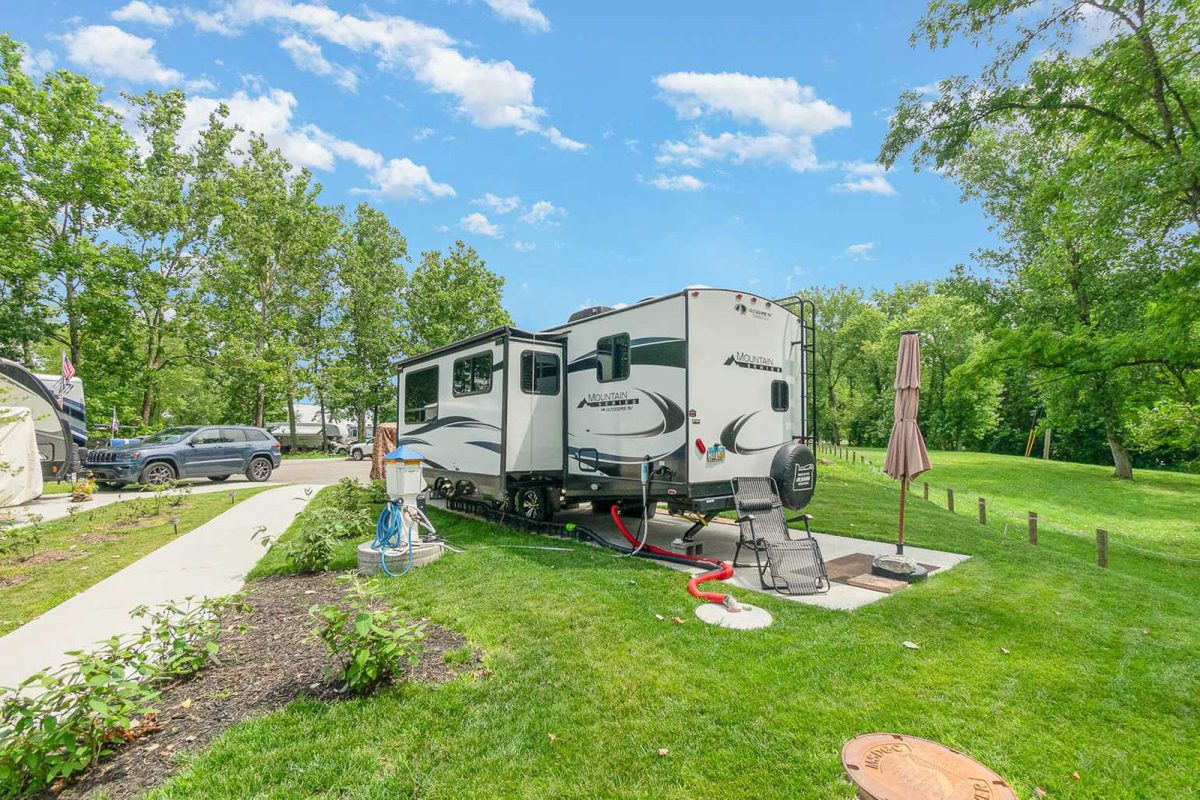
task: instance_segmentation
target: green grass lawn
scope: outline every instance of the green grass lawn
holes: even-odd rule
[[[73,485],[70,481],[54,481],[46,480],[43,485],[43,494],[67,494],[71,492]]]
[[[1040,527],[1093,535],[1096,528],[1105,528],[1113,539],[1164,552],[1200,558],[1200,475],[1164,471],[1136,470],[1134,482],[1113,479],[1111,467],[971,452],[930,452],[933,470],[917,478],[915,492],[920,495],[923,481],[930,484],[930,500],[945,508],[947,487],[954,489],[957,514],[976,516],[978,497],[986,497],[990,516],[1010,519],[1013,526],[1023,526],[1029,511],[1038,513]],[[855,449],[881,467],[885,452],[875,449]]]
[[[774,614],[774,626],[759,632],[724,631],[697,622],[681,573],[586,546],[526,535],[442,513],[431,515],[447,539],[468,550],[384,584],[391,599],[414,617],[425,617],[463,632],[483,653],[489,677],[465,676],[442,686],[402,685],[366,699],[329,704],[307,701],[231,729],[153,798],[329,797],[514,798],[842,798],[855,795],[842,778],[838,752],[847,738],[870,731],[895,731],[936,739],[980,759],[1011,781],[1023,799],[1041,787],[1053,798],[1171,798],[1192,796],[1200,776],[1200,661],[1196,616],[1200,591],[1192,569],[1130,553],[1102,571],[1077,540],[1062,536],[1036,547],[925,502],[912,503],[910,542],[974,556],[945,574],[853,613],[826,611],[761,594],[739,593]],[[856,466],[823,466],[813,513],[820,529],[886,540],[893,535],[896,485]],[[354,541],[338,553],[338,567],[353,565]],[[283,561],[268,553],[259,574],[279,570]],[[568,552],[513,548],[540,544],[568,548]]]
[[[180,519],[178,528],[180,536],[230,508],[228,492],[186,495],[178,507],[170,505],[168,499],[142,498],[115,503],[89,510],[83,503],[78,514],[38,525],[42,538],[32,559],[25,553],[0,558],[0,636],[109,576],[176,537],[169,518],[177,514]],[[239,502],[269,487],[234,490],[234,502]]]

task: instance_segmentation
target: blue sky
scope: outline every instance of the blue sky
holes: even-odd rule
[[[964,48],[933,53],[907,44],[923,3],[667,2],[532,0],[373,0],[367,3],[278,0],[87,2],[9,0],[0,11],[0,27],[30,46],[31,71],[60,66],[85,72],[116,93],[186,86],[197,122],[221,99],[231,103],[237,122],[263,132],[296,163],[310,167],[324,186],[325,202],[353,204],[365,198],[384,210],[408,238],[413,254],[463,238],[508,280],[505,300],[518,326],[547,328],[583,305],[629,302],[696,283],[742,288],[773,297],[814,285],[886,286],[896,281],[940,277],[992,239],[978,207],[960,203],[956,187],[932,173],[914,174],[906,163],[886,175],[873,164],[898,92],[978,68],[984,54]]]

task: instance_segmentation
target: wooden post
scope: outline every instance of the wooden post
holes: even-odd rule
[[[1043,460],[1050,460],[1050,452],[1052,432],[1051,428],[1047,427],[1044,435],[1043,454]]]
[[[950,512],[953,513],[955,509],[954,506],[954,494],[953,489],[947,487],[947,507]]]
[[[927,482],[923,482],[923,499],[927,501],[929,498],[929,486]]]
[[[1096,529],[1097,561],[1098,566],[1104,568],[1108,568],[1108,533],[1105,529]]]
[[[1038,516],[1036,512],[1028,512],[1028,537],[1030,544],[1037,545],[1038,541]]]
[[[978,509],[979,521],[981,525],[986,525],[986,502],[985,498],[981,497],[978,500]]]

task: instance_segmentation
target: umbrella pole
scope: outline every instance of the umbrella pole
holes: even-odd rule
[[[899,523],[899,531],[897,547],[897,554],[903,554],[904,550],[905,518],[905,504],[907,492],[907,478],[902,478],[900,500]]]

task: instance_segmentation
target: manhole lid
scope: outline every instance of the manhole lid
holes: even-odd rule
[[[993,771],[962,753],[926,739],[885,733],[876,733],[858,736],[846,743],[842,751],[842,761],[849,780],[859,788],[859,796],[867,800],[1019,800],[1014,790]]]

